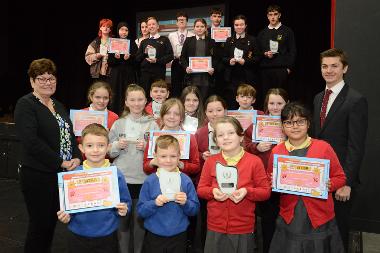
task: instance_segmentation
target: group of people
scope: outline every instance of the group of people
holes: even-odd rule
[[[167,37],[158,36],[158,21],[152,17],[140,27],[146,39],[138,39],[128,55],[102,54],[113,23],[109,20],[102,20],[98,37],[88,48],[85,56],[95,80],[88,91],[89,106],[83,110],[107,111],[107,128],[95,123],[87,126],[80,137],[75,137],[70,119],[63,104],[53,98],[57,83],[57,69],[52,61],[44,58],[32,61],[28,73],[33,91],[18,100],[15,110],[16,130],[22,145],[22,160],[20,170],[20,181],[29,216],[29,221],[24,252],[49,252],[57,220],[68,224],[69,235],[67,239],[69,252],[81,252],[88,250],[99,252],[255,252],[255,233],[256,213],[260,214],[263,233],[263,252],[347,252],[350,211],[359,181],[359,169],[364,154],[368,117],[367,100],[345,82],[344,75],[348,69],[348,60],[345,52],[339,49],[330,49],[320,54],[321,72],[326,84],[325,90],[315,96],[313,114],[302,104],[290,101],[282,82],[292,69],[295,48],[291,30],[277,22],[282,12],[268,8],[269,27],[259,35],[271,49],[255,51],[260,41],[245,33],[246,19],[240,14],[234,21],[235,34],[221,47],[206,35],[207,26],[203,19],[195,20],[193,37],[186,29],[187,15],[177,17],[178,33]],[[120,202],[115,208],[72,214],[59,210],[57,172],[105,167],[117,166]],[[330,160],[327,200],[271,191],[274,155],[287,155]],[[257,114],[279,116],[286,140],[276,145],[266,142],[252,142],[253,123],[245,131],[238,120],[226,115],[227,109],[254,110],[257,95],[264,96],[263,111],[257,110]],[[218,184],[216,173],[217,164],[237,167],[238,188],[230,194],[223,193]],[[213,55],[219,50],[223,52],[219,62],[207,73],[194,75],[187,64],[188,56]],[[225,97],[235,94],[228,102],[202,85],[220,68],[231,79],[223,84]],[[180,191],[170,198],[160,189],[160,180],[167,172],[176,173],[180,181]],[[260,66],[265,66],[261,74],[271,81],[265,94],[259,94],[254,87],[255,77],[254,67],[260,57]],[[189,159],[182,159],[178,140],[168,133],[183,130],[190,132]],[[186,80],[186,86],[172,84],[172,90],[164,80],[163,67],[172,60],[172,68],[183,71],[172,72],[172,82]],[[156,140],[154,147],[150,147],[149,134],[152,130],[168,131]],[[128,24],[120,23],[117,28],[121,38],[127,38]],[[239,61],[231,57],[237,44],[244,53]],[[173,53],[172,45],[176,42],[183,43],[180,55]],[[156,47],[156,58],[146,57],[148,47]],[[221,20],[221,12],[213,12],[210,20]],[[135,60],[141,63],[139,74],[133,70]],[[116,86],[108,82],[126,80]],[[148,154],[150,149],[154,150],[152,159]],[[279,50],[275,54],[273,49],[277,44]],[[264,56],[258,56],[259,52],[264,52]]]
[[[232,35],[224,42],[216,42],[211,36],[211,29],[220,27],[223,14],[222,10],[214,7],[210,12],[211,27],[207,25],[206,20],[202,18],[195,19],[193,26],[193,31],[187,30],[188,16],[185,12],[176,13],[177,29],[166,37],[159,34],[159,21],[154,17],[149,17],[140,23],[141,37],[130,43],[129,53],[123,54],[117,53],[106,53],[112,33],[113,22],[109,19],[102,19],[99,24],[99,30],[97,38],[90,43],[85,54],[85,58],[90,67],[91,78],[109,82],[115,94],[114,100],[109,107],[118,114],[122,108],[124,91],[128,84],[137,82],[148,93],[152,83],[158,79],[165,79],[167,64],[171,63],[171,94],[175,97],[179,97],[183,88],[190,85],[197,86],[204,99],[214,93],[224,96],[229,107],[236,107],[235,95],[238,85],[244,83],[254,84],[261,94],[265,94],[271,88],[280,87],[286,89],[289,74],[293,71],[296,54],[296,48],[294,35],[291,29],[280,22],[281,10],[278,5],[270,5],[267,10],[269,25],[258,34],[257,38],[247,33],[248,21],[244,15],[237,15],[232,21]],[[197,57],[211,57],[211,65],[206,72],[199,73],[194,71],[189,64],[189,57]],[[125,22],[121,22],[117,25],[116,36],[123,39],[128,39],[129,25]],[[153,55],[147,55],[151,49],[155,49]],[[240,53],[236,54],[236,48]]]

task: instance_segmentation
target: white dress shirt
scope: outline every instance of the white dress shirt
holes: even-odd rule
[[[343,88],[345,84],[344,80],[342,80],[342,81],[338,83],[331,88],[329,89],[333,92],[330,95],[329,100],[327,106],[326,112],[326,116],[327,116],[330,109],[337,96],[338,96],[340,92]],[[326,88],[327,89],[328,89],[327,85]]]

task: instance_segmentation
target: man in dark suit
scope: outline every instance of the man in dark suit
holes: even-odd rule
[[[347,178],[346,185],[336,191],[334,199],[336,218],[340,232],[346,251],[348,251],[348,238],[350,226],[350,213],[355,192],[359,184],[359,171],[365,148],[365,144],[368,122],[368,105],[365,97],[345,83],[343,78],[348,68],[347,56],[343,50],[337,49],[330,49],[320,54],[322,76],[326,82],[326,86],[325,90],[316,95],[314,99],[313,134],[315,138],[327,141],[334,149],[345,172]]]

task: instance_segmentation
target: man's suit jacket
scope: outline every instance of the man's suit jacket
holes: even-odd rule
[[[320,114],[324,92],[323,91],[316,95],[314,99],[314,112],[312,130],[315,138],[327,141],[334,149],[345,172],[347,179],[346,185],[353,187],[359,183],[359,171],[365,148],[365,142],[368,124],[368,106],[366,98],[356,91],[345,84],[343,88],[334,101],[327,115],[324,123],[321,129],[320,124]]]

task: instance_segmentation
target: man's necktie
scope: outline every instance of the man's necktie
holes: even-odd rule
[[[183,45],[185,38],[184,34],[180,34],[180,38],[179,41],[180,45]]]
[[[321,127],[322,127],[326,118],[327,106],[329,99],[330,96],[332,92],[332,90],[328,89],[326,89],[323,99],[322,104],[320,115],[320,123]]]

